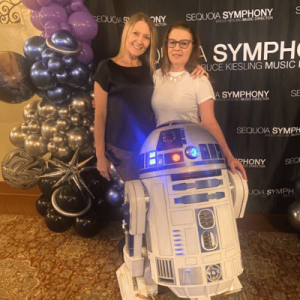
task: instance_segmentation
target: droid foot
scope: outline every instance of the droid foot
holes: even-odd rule
[[[242,290],[242,286],[238,278],[236,277],[233,282],[232,286],[231,287],[227,293],[230,294],[236,293],[241,291]]]
[[[130,300],[151,299],[155,299],[155,295],[157,294],[157,286],[153,281],[153,284],[147,284],[144,277],[141,276],[132,278],[131,273],[127,267],[124,262],[117,271],[117,277],[120,290],[121,294],[122,300]]]

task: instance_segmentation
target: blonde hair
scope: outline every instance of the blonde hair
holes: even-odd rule
[[[142,12],[139,12],[129,17],[131,18],[126,22],[122,34],[120,47],[119,52],[117,56],[117,58],[119,58],[123,57],[126,51],[126,41],[128,36],[131,32],[134,26],[137,22],[142,21],[146,22],[149,28],[150,32],[150,44],[143,55],[142,54],[140,58],[142,62],[146,62],[150,67],[152,74],[155,70],[155,58],[156,54],[157,36],[157,31],[156,27],[152,21],[149,16]]]

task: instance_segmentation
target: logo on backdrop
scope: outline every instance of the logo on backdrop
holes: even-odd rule
[[[245,168],[266,168],[266,159],[260,159],[242,158],[237,158],[237,160],[241,162]]]
[[[289,165],[298,164],[300,163],[300,157],[295,157],[291,158],[286,158],[285,161],[285,165]]]
[[[256,135],[262,135],[266,137],[288,137],[299,136],[300,134],[300,127],[237,127],[237,134]]]
[[[296,89],[298,90],[291,90],[291,97],[294,97],[292,98],[296,97],[300,97],[300,89]]]
[[[119,17],[115,16],[101,15],[97,15],[99,16],[94,16],[97,22],[100,23],[105,23],[120,24],[122,25],[126,23],[129,19],[129,17],[127,16]],[[167,26],[166,19],[166,15],[162,16],[150,16],[150,18],[156,26]]]
[[[207,71],[232,71],[263,70],[278,70],[300,68],[300,43],[295,40],[290,41],[272,41],[258,42],[252,46],[248,43],[240,43],[236,45],[229,44],[216,44],[213,49],[213,53],[212,57],[213,63],[208,63],[207,55],[202,47],[200,49],[200,57],[204,59],[205,63],[201,66]]]
[[[204,13],[200,12],[194,13],[190,13],[186,14],[186,21],[193,21],[191,22],[200,21],[204,21],[208,20],[210,21],[214,21],[218,23],[233,22],[241,22],[258,21],[273,20],[272,12],[273,14],[273,8],[265,8],[261,9],[250,9],[229,11],[217,12],[206,12]]]
[[[300,13],[300,6],[297,6],[296,9],[295,13],[299,15]]]
[[[249,190],[249,195],[252,196],[258,196],[263,197],[274,196],[289,197],[293,197],[294,193],[294,189],[288,188],[279,188],[277,189],[269,189],[265,190],[255,189]]]
[[[269,100],[269,90],[252,90],[244,91],[246,90],[243,90],[239,91],[229,91],[215,92],[216,101],[264,101]]]

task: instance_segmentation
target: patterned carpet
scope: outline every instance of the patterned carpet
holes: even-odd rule
[[[121,254],[116,250],[116,246],[123,234],[119,223],[111,223],[95,237],[90,239],[79,237],[74,231],[70,230],[64,233],[54,233],[48,230],[44,223],[44,219],[39,217],[0,215],[0,300],[121,300],[115,272],[122,262]],[[240,293],[226,296],[212,297],[212,300],[300,300],[300,239],[299,235],[292,233],[246,231],[239,230],[244,271],[240,278],[243,288]],[[178,300],[167,288],[160,288],[158,298],[162,300]]]

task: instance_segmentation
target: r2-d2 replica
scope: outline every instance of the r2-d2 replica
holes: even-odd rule
[[[124,250],[124,263],[117,272],[118,281],[123,300],[131,300],[151,297],[156,294],[158,285],[168,286],[179,298],[189,298],[195,300],[209,300],[211,296],[240,291],[242,287],[237,277],[242,273],[241,252],[235,218],[243,217],[248,197],[248,185],[239,172],[234,175],[226,167],[225,160],[219,145],[213,136],[200,125],[183,121],[173,121],[158,128],[151,133],[142,148],[140,155],[140,180],[129,181],[125,183],[125,202],[123,206],[124,216],[123,226],[125,231],[126,243]]]

